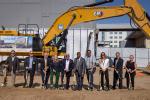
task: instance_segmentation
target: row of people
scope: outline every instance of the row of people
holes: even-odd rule
[[[113,85],[113,89],[116,89],[116,85],[118,80],[119,80],[119,88],[122,89],[123,68],[123,66],[124,60],[120,57],[120,53],[118,52],[116,53],[116,57],[114,60],[113,66],[110,65],[110,59],[106,56],[105,52],[102,52],[98,61],[98,66],[96,63],[96,58],[92,55],[91,50],[88,50],[85,58],[81,57],[81,53],[77,51],[77,56],[74,60],[70,59],[70,55],[68,54],[65,55],[64,59],[59,60],[57,56],[49,57],[47,52],[44,52],[44,57],[39,61],[36,59],[38,58],[34,57],[32,52],[29,53],[29,57],[26,58],[24,64],[25,68],[25,72],[24,76],[25,80],[25,87],[32,87],[34,78],[35,71],[38,65],[38,62],[40,62],[41,63],[40,68],[42,83],[42,87],[47,89],[48,88],[48,82],[50,78],[50,88],[58,88],[59,78],[61,78],[61,86],[63,89],[64,83],[64,76],[66,76],[66,82],[65,89],[69,89],[70,85],[70,78],[74,73],[76,77],[76,90],[82,90],[84,77],[85,73],[86,73],[87,78],[88,82],[88,89],[92,91],[94,86],[93,82],[94,78],[93,76],[96,70],[96,65],[99,67],[99,72],[100,82],[98,90],[108,90],[110,89],[109,84],[109,71],[110,67],[113,67],[114,71]],[[134,79],[136,72],[136,65],[134,61],[134,56],[130,54],[129,60],[126,62],[125,67],[126,71],[125,75],[127,82],[127,88],[130,88],[130,85],[134,90]],[[18,59],[15,55],[15,51],[13,50],[12,49],[11,54],[7,59],[6,61],[8,65],[8,66],[6,71],[10,71],[11,73],[12,80],[11,82],[14,87],[15,83],[16,71],[18,64]],[[55,76],[55,83],[54,85],[53,78],[54,74]],[[6,81],[6,77],[4,77],[4,84]],[[131,81],[131,86],[130,84]],[[106,89],[105,87],[106,84]]]

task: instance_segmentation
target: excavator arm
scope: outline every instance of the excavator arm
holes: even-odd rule
[[[79,7],[71,9],[56,19],[56,20],[43,39],[43,43],[46,44],[60,34],[66,29],[70,26],[72,26],[80,23],[85,22],[93,21],[102,19],[109,18],[117,16],[121,16],[126,14],[132,11],[130,10],[132,9],[125,7]],[[72,20],[73,19],[74,19],[73,22]],[[71,21],[72,21],[72,23],[70,23]]]
[[[146,36],[150,38],[150,21],[148,17],[146,12],[145,11],[137,1],[138,0],[125,0],[125,5],[124,3],[125,6],[130,7],[131,11],[132,12],[128,13],[129,16],[138,27],[140,29],[144,32]]]
[[[57,36],[61,34],[64,30],[68,29],[69,27],[80,23],[92,21],[109,18],[115,17],[122,16],[126,14],[128,14],[133,21],[135,23],[136,23],[139,28],[144,32],[146,36],[150,37],[150,23],[146,16],[146,14],[144,10],[137,1],[138,0],[125,0],[125,2],[124,6],[105,7],[92,7],[96,5],[97,4],[83,6],[79,7],[75,7],[71,8],[66,12],[56,19],[56,20],[43,39],[43,44],[45,45],[49,43],[51,41]],[[106,2],[113,1],[111,0],[106,0]]]

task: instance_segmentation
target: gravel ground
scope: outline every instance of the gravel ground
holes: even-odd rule
[[[120,89],[113,90],[107,91],[109,92],[103,91],[97,91],[96,89],[99,82],[99,78],[98,71],[97,71],[94,76],[94,83],[96,84],[95,87],[94,91],[88,91],[86,90],[87,84],[87,80],[85,75],[84,82],[84,89],[81,91],[72,91],[71,89],[67,90],[51,90],[49,89],[45,90],[40,88],[41,78],[40,76],[35,76],[34,82],[35,88],[23,88],[23,84],[24,80],[23,76],[17,76],[16,79],[16,83],[17,87],[14,88],[9,86],[10,82],[10,75],[8,78],[8,86],[6,87],[1,87],[0,90],[0,100],[150,100],[150,76],[142,73],[139,75],[137,75],[135,82],[136,82],[135,86],[135,90],[131,91],[124,89],[118,90]],[[110,84],[112,84],[112,81],[113,73],[114,72],[110,71]],[[0,76],[0,82],[2,82],[2,76]],[[125,78],[123,81],[123,85],[125,86]],[[71,83],[72,85],[72,80]]]

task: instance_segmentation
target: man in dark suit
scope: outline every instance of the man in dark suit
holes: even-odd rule
[[[50,58],[49,57],[48,58],[49,54],[48,52],[44,52],[44,56],[41,60],[41,68],[39,69],[41,69],[42,83],[42,88],[46,88],[47,90],[48,86],[48,80],[50,75],[51,67],[51,62],[52,62]]]
[[[33,83],[35,71],[36,70],[38,65],[37,58],[33,56],[33,52],[31,50],[29,53],[29,58],[28,56],[25,60],[25,65],[24,63],[25,67],[25,72],[24,76],[25,80],[25,87],[27,87],[31,88],[33,85]],[[29,78],[30,75],[30,80]]]
[[[12,49],[11,54],[7,59],[6,62],[8,65],[8,71],[11,72],[11,85],[14,86],[15,86],[16,72],[17,68],[19,65],[19,60],[17,56],[16,58],[16,55],[14,54],[16,54],[14,50],[13,51]]]
[[[73,60],[70,59],[70,55],[68,54],[66,54],[64,59],[62,61],[62,66],[64,70],[66,77],[66,87],[67,91],[69,88],[70,78],[72,74],[72,69],[74,68],[73,64]],[[63,76],[62,75],[62,77],[63,77]]]
[[[76,76],[77,84],[77,88],[79,91],[82,90],[83,84],[83,80],[85,72],[86,67],[85,60],[85,59],[81,57],[81,53],[79,52],[77,52],[77,58],[74,59],[74,69]]]
[[[123,60],[120,56],[120,53],[118,52],[116,52],[116,58],[114,60],[114,65],[113,63],[114,68],[114,72],[113,85],[113,89],[116,89],[116,84],[119,78],[119,89],[122,89],[122,80],[123,66]]]

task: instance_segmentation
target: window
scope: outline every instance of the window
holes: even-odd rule
[[[117,32],[113,32],[116,34],[117,34]]]
[[[113,32],[110,32],[110,34],[113,34]]]
[[[122,39],[122,36],[119,36],[119,39]]]
[[[113,36],[110,36],[110,39],[113,39]]]
[[[119,32],[120,36],[122,33],[123,32]]]
[[[110,41],[110,43],[113,43],[113,41]]]
[[[113,47],[113,45],[110,45],[110,47]]]
[[[105,34],[102,30],[102,41],[106,40],[105,39]]]
[[[115,36],[114,39],[117,39],[117,36]]]
[[[116,41],[114,41],[114,43],[119,43]]]
[[[115,48],[119,46],[115,45],[114,45]]]

